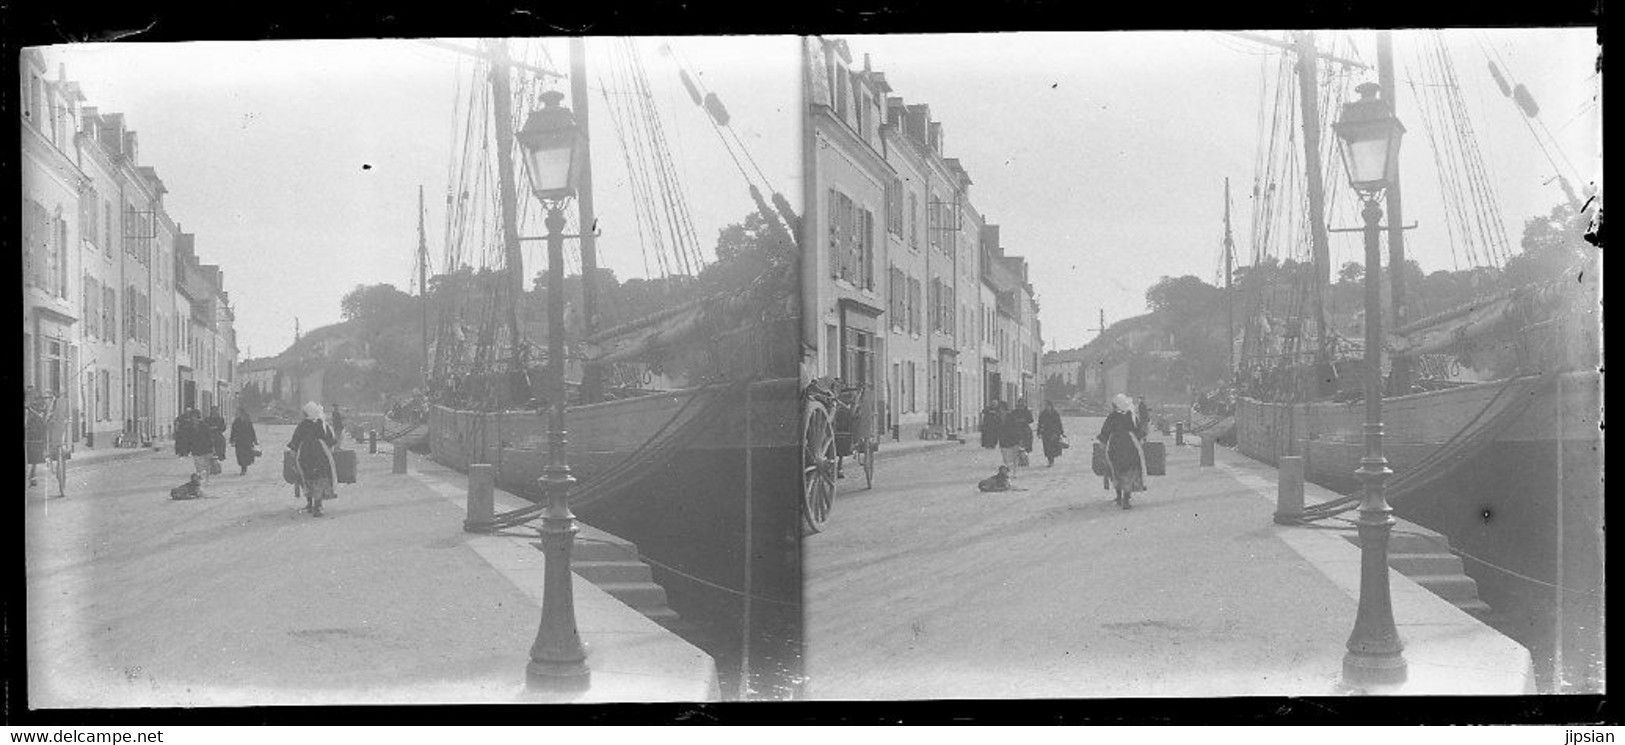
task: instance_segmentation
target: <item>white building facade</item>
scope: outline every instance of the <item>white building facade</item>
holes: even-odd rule
[[[186,366],[184,325],[175,321],[190,314],[189,302],[178,286],[175,244],[181,234],[164,209],[165,185],[153,167],[140,164],[137,134],[128,129],[123,115],[85,106],[83,93],[60,66],[52,77],[39,50],[24,50],[20,64],[22,139],[22,234],[25,343],[24,382],[56,400],[55,420],[68,445],[87,447],[138,446],[172,436],[172,422],[184,404],[178,372]],[[223,338],[209,343],[220,356],[215,366],[236,354],[223,285],[219,278],[195,292],[228,316]],[[229,392],[231,363],[218,393]]]
[[[971,178],[958,160],[944,156],[944,125],[931,119],[928,105],[907,103],[864,55],[860,66],[844,40],[809,37],[805,41],[809,177],[804,236],[805,368],[809,374],[863,383],[876,399],[880,426],[896,438],[941,437],[973,429],[987,400],[1027,397],[1031,404],[1039,394],[1037,355],[1042,349],[1033,294],[1022,258],[1003,254],[970,200]],[[999,316],[999,294],[1004,292],[1006,312]]]

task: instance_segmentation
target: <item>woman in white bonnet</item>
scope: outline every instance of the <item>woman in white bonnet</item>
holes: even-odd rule
[[[1108,415],[1097,438],[1103,444],[1108,465],[1107,476],[1116,495],[1115,502],[1123,509],[1130,509],[1130,501],[1133,493],[1145,491],[1144,466],[1145,461],[1141,445],[1142,425],[1137,419],[1134,405],[1127,395],[1119,394],[1112,399],[1113,411]]]
[[[288,448],[296,454],[308,510],[314,516],[322,516],[322,501],[333,496],[335,470],[330,449],[337,444],[337,439],[325,422],[324,413],[320,405],[314,402],[307,402],[303,408],[304,418],[297,426]]]

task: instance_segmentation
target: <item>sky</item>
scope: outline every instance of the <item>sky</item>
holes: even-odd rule
[[[1222,285],[1224,180],[1230,178],[1237,263],[1249,261],[1251,200],[1263,74],[1274,75],[1281,50],[1214,31],[846,36],[860,68],[864,54],[906,103],[925,103],[944,129],[944,156],[959,158],[974,182],[969,197],[989,223],[998,223],[1007,253],[1026,257],[1040,305],[1046,350],[1072,348],[1094,338],[1102,308],[1107,325],[1145,311],[1145,290],[1163,276],[1191,275]],[[1489,73],[1483,48],[1497,50],[1515,82],[1524,82],[1541,106],[1541,115],[1583,180],[1600,179],[1600,78],[1595,74],[1596,35],[1589,29],[1444,30],[1478,141],[1494,183],[1514,251],[1526,217],[1545,214],[1564,198],[1547,163],[1511,101],[1501,95]],[[1409,129],[1401,151],[1405,222],[1419,225],[1406,233],[1407,253],[1428,271],[1465,267],[1464,258],[1452,256],[1433,157],[1410,89],[1402,83],[1397,116]],[[1356,202],[1346,187],[1327,205],[1331,228],[1360,226]],[[1352,44],[1357,59],[1375,67],[1375,34],[1318,32],[1322,50],[1334,36]],[[1396,77],[1405,82],[1420,32],[1402,30],[1394,34]],[[1330,236],[1331,267],[1363,258],[1358,233]],[[1376,80],[1373,68],[1353,81]]]
[[[472,57],[418,40],[340,40],[67,45],[42,49],[53,76],[60,63],[101,113],[124,112],[128,129],[138,132],[142,165],[154,166],[167,187],[166,210],[195,240],[201,261],[221,264],[235,312],[242,356],[278,354],[294,340],[295,317],[303,331],[340,320],[340,298],[358,284],[390,283],[405,291],[415,284],[419,185],[425,190],[427,243],[432,270],[444,268],[446,187],[452,172],[459,96],[472,86]],[[699,244],[709,257],[719,230],[755,210],[745,179],[705,117],[683,90],[672,58],[658,53],[663,42],[729,110],[732,127],[771,186],[799,204],[799,43],[791,37],[636,39],[682,191],[686,194]],[[587,40],[591,133],[600,262],[623,280],[646,276],[625,162],[605,96],[621,94],[610,75],[613,39]],[[569,72],[566,41],[513,40],[513,56]],[[544,243],[525,243],[526,276],[545,267]],[[542,234],[533,204],[521,235]],[[531,199],[523,170],[514,173],[521,199]],[[443,40],[445,44],[473,48],[477,39]],[[567,78],[545,84],[569,93]]]
[[[1273,74],[1282,51],[1221,33],[1204,31],[844,36],[908,103],[927,103],[945,131],[945,155],[960,159],[974,181],[970,200],[1001,232],[1009,252],[1029,258],[1048,350],[1075,347],[1093,338],[1101,309],[1108,324],[1145,311],[1144,291],[1165,274],[1222,282],[1223,183],[1231,179],[1234,235],[1241,264],[1250,258],[1253,163],[1260,139],[1261,80]],[[306,330],[339,320],[339,300],[358,284],[390,283],[405,290],[414,283],[419,184],[425,189],[430,266],[443,268],[446,188],[453,167],[459,94],[473,84],[469,57],[413,39],[72,45],[44,49],[51,70],[60,64],[101,112],[121,112],[140,138],[141,159],[165,180],[167,212],[196,238],[201,258],[224,269],[244,356],[276,354],[292,342],[295,317]],[[792,37],[682,37],[636,40],[701,246],[709,252],[719,230],[753,210],[744,178],[700,111],[682,90],[672,59],[658,53],[664,42],[729,109],[733,127],[774,189],[800,203],[800,47]],[[1488,75],[1482,43],[1500,55],[1514,81],[1528,85],[1580,181],[1600,178],[1600,77],[1595,74],[1596,36],[1590,29],[1501,29],[1444,31],[1514,247],[1526,217],[1545,213],[1563,198],[1521,116]],[[605,101],[614,90],[610,39],[587,41],[600,262],[623,279],[647,276],[624,155]],[[1402,154],[1408,253],[1428,271],[1463,265],[1450,248],[1436,171],[1410,88],[1401,87],[1398,116],[1410,128]],[[514,40],[517,55],[567,70],[567,44],[556,40]],[[1322,44],[1339,37],[1362,62],[1375,62],[1374,34],[1319,32]],[[1356,205],[1345,188],[1328,204],[1332,228],[1358,225]],[[1332,269],[1359,257],[1358,234],[1331,236]],[[1403,82],[1420,32],[1395,33],[1396,62]],[[526,275],[542,267],[542,244],[525,243]],[[542,233],[531,218],[521,234]],[[445,42],[471,48],[475,39]]]

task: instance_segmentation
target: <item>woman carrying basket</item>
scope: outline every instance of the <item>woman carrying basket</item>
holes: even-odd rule
[[[1137,421],[1134,405],[1127,395],[1119,394],[1112,399],[1113,410],[1107,417],[1097,438],[1104,446],[1107,465],[1106,475],[1116,495],[1115,502],[1124,510],[1130,509],[1130,501],[1133,493],[1145,491],[1145,458],[1141,444],[1142,432],[1141,423]]]
[[[313,402],[308,402],[303,408],[304,418],[297,426],[288,448],[295,453],[307,509],[316,518],[322,515],[322,501],[333,498],[336,469],[330,449],[337,444],[337,439],[324,421],[324,413],[320,405]]]

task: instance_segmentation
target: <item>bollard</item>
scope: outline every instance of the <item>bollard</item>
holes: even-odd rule
[[[397,442],[393,447],[393,468],[392,472],[395,474],[403,474],[407,473],[407,456],[408,450],[405,444]]]
[[[1175,423],[1175,446],[1184,446],[1184,422],[1180,421]]]
[[[1274,514],[1274,522],[1283,525],[1294,525],[1300,522],[1304,508],[1304,465],[1302,456],[1281,456],[1278,462],[1278,485],[1277,508]]]
[[[377,452],[377,431],[374,429],[368,431],[368,436],[369,454],[375,455]]]
[[[1215,447],[1214,436],[1210,435],[1201,436],[1199,465],[1203,467],[1210,467],[1214,465]]]
[[[494,467],[489,464],[471,464],[468,469],[467,514],[463,525],[465,532],[490,532],[494,513]]]

